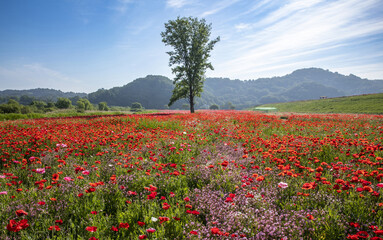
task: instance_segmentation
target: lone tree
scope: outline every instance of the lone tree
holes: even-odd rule
[[[179,17],[175,20],[171,20],[167,23],[165,23],[165,31],[161,33],[162,40],[165,44],[173,47],[174,51],[166,52],[170,55],[169,66],[173,66],[172,73],[176,75],[173,82],[175,85],[172,96],[170,99],[169,106],[179,99],[187,98],[190,104],[190,112],[194,114],[194,108],[195,96],[199,97],[203,89],[203,85],[205,78],[205,73],[208,68],[213,70],[213,65],[207,61],[215,44],[221,39],[218,37],[213,40],[209,41],[209,37],[211,33],[211,24],[206,24],[205,19],[198,20],[197,18],[187,17]]]

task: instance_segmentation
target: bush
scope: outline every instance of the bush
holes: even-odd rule
[[[133,102],[135,103],[132,103],[131,107],[131,111],[141,111],[143,108],[141,104],[137,102]]]
[[[101,111],[108,111],[109,109],[108,105],[107,107],[107,102],[100,102],[98,105],[98,109]]]
[[[71,107],[72,105],[71,100],[70,100],[67,98],[58,98],[57,102],[56,103],[56,107],[60,109],[67,109]]]
[[[209,109],[212,110],[218,110],[219,108],[220,107],[216,104],[214,104],[210,106]]]

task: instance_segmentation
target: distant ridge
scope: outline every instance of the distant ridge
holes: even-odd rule
[[[234,105],[236,109],[242,109],[261,104],[314,99],[318,99],[322,96],[329,97],[336,97],[375,93],[383,93],[383,80],[373,80],[363,79],[351,74],[347,76],[319,68],[307,68],[305,69],[300,69],[281,77],[263,78],[255,80],[233,80],[226,78],[207,78],[204,87],[204,91],[201,96],[196,101],[196,108],[208,108],[211,104],[216,104],[223,108],[229,108]],[[50,99],[60,97],[87,97],[91,102],[96,104],[105,100],[109,105],[116,106],[129,106],[134,102],[139,102],[146,108],[161,109],[166,108],[174,87],[172,81],[167,77],[156,75],[149,75],[143,78],[139,78],[121,87],[116,87],[109,89],[100,89],[97,91],[89,94],[72,92],[66,93],[56,90],[50,89],[8,90],[0,91],[0,101],[5,99],[12,95],[20,98],[24,95],[44,99]],[[172,108],[181,108],[187,101],[180,100],[173,105]]]

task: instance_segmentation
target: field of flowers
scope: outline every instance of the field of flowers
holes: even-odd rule
[[[23,120],[0,122],[0,239],[374,239],[383,239],[383,200],[381,195],[383,184],[383,116],[363,115],[291,115],[287,118],[244,111],[215,111],[190,114],[110,116],[87,118],[82,117],[55,119]]]

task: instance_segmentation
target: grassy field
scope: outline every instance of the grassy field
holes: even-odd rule
[[[378,94],[360,95],[356,96],[346,97],[342,97],[325,99],[304,101],[300,101],[283,103],[267,104],[258,107],[275,107],[280,112],[293,112],[316,113],[350,113],[373,114],[383,114],[383,92]]]
[[[29,114],[14,113],[0,114],[0,121],[10,120],[25,119],[30,119],[51,118],[55,118],[74,117],[89,116],[110,115],[114,115],[137,114],[141,114],[154,113],[158,111],[156,110],[143,110],[138,112],[126,111],[94,111],[78,112],[74,109],[65,109],[63,110],[57,110],[52,112],[44,113],[27,113]]]

